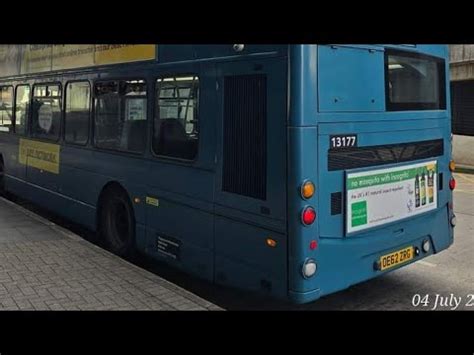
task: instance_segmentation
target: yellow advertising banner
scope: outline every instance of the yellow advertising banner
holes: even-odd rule
[[[155,58],[156,45],[95,45],[95,64],[98,65],[111,64],[129,62],[148,60],[156,59]]]
[[[50,45],[24,45],[23,50],[21,68],[21,73],[32,73],[48,71],[52,70],[52,53],[53,45],[49,44]]]
[[[2,76],[19,75],[19,59],[21,47],[18,45],[0,45],[0,59],[1,67],[0,71]]]
[[[152,45],[102,44],[97,45],[91,44],[76,45],[60,44],[58,45],[23,45],[21,65],[21,73],[24,74],[42,72],[54,70],[61,70],[112,64],[151,60],[156,59],[156,45]],[[0,62],[4,62],[2,59],[0,51]]]
[[[54,45],[52,53],[52,70],[60,70],[83,67],[94,66],[94,59],[95,45]]]
[[[19,150],[19,164],[26,165],[50,172],[55,174],[59,174],[60,158],[60,145],[54,144],[46,143],[24,139],[20,139]]]

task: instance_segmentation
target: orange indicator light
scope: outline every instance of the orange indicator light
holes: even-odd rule
[[[277,243],[274,239],[268,238],[266,240],[266,244],[270,247],[276,247]]]
[[[315,187],[313,183],[311,181],[307,181],[303,183],[301,187],[301,195],[304,199],[308,199],[312,197],[313,196],[315,191]]]
[[[456,168],[456,166],[454,160],[451,160],[449,163],[449,168],[451,172],[454,172]]]

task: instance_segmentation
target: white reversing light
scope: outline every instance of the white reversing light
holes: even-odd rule
[[[309,278],[313,276],[316,273],[317,269],[317,265],[315,260],[313,259],[307,259],[304,263],[303,265],[302,272],[304,278]]]
[[[457,222],[456,217],[454,214],[451,218],[450,222],[453,228],[454,227],[455,227]]]
[[[423,241],[422,245],[422,249],[425,253],[429,252],[431,247],[429,239],[427,239]]]

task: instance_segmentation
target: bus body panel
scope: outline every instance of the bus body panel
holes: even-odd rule
[[[286,152],[287,62],[286,58],[252,58],[247,60],[225,62],[216,64],[217,90],[218,97],[215,108],[219,115],[216,121],[217,160],[216,165],[215,202],[215,282],[228,285],[237,285],[243,288],[260,291],[285,299],[287,292],[286,188]],[[246,91],[253,95],[262,95],[263,107],[255,109],[266,113],[266,121],[262,127],[254,127],[242,117],[259,104],[250,97],[244,99],[249,105],[241,110],[243,103],[233,101],[235,96],[246,97]],[[248,175],[257,170],[260,178],[264,178],[264,196],[253,196],[248,192],[229,191],[245,180],[245,186],[251,185],[238,169],[246,169]],[[246,146],[237,144],[236,140],[251,144],[261,145],[266,154],[263,163],[260,158],[249,154]],[[226,164],[231,167],[239,154],[245,156],[245,160],[226,170]],[[251,80],[259,80],[259,86],[264,92],[260,92],[255,88],[250,88]],[[237,149],[226,149],[228,144],[235,144]],[[233,132],[245,132],[249,139]],[[275,246],[268,245],[269,238],[274,242]],[[261,133],[264,137],[254,136]]]
[[[23,180],[26,180],[26,166],[19,163],[19,137],[11,135],[4,134],[0,142],[0,148],[2,153],[3,161],[5,165],[5,173],[16,177]],[[7,180],[5,184],[8,184]]]
[[[318,284],[316,278],[304,279],[301,276],[302,263],[309,258],[318,259],[320,251],[319,247],[313,250],[310,249],[311,240],[320,245],[319,226],[318,222],[308,226],[302,226],[301,215],[304,208],[310,205],[316,207],[316,220],[321,219],[317,205],[315,202],[321,188],[317,171],[319,154],[317,145],[308,145],[307,142],[317,142],[318,136],[318,131],[316,126],[312,127],[292,127],[288,128],[288,168],[289,172],[288,179],[288,200],[289,262],[289,290],[312,290],[316,289]],[[307,180],[312,181],[316,187],[315,196],[307,200],[301,198],[299,189],[303,181]]]
[[[362,111],[366,112],[375,111],[381,112],[385,110],[384,75],[383,67],[379,65],[383,60],[383,51],[379,49],[367,50],[363,50],[356,48],[336,46],[319,46],[318,51],[318,87],[323,89],[318,91],[319,97],[319,112],[357,112]]]
[[[216,283],[260,292],[283,299],[287,297],[288,288],[287,279],[288,272],[287,257],[287,238],[285,234],[237,221],[224,217],[216,216],[215,233],[215,266],[216,270],[215,279]],[[266,243],[269,237],[275,242],[275,247],[271,247]]]

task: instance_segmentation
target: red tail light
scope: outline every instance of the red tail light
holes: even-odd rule
[[[449,182],[449,186],[451,190],[454,190],[456,186],[456,180],[453,178],[451,178]]]
[[[302,222],[305,226],[310,225],[315,222],[316,217],[316,213],[313,207],[305,207],[302,213],[302,218],[301,216]]]

